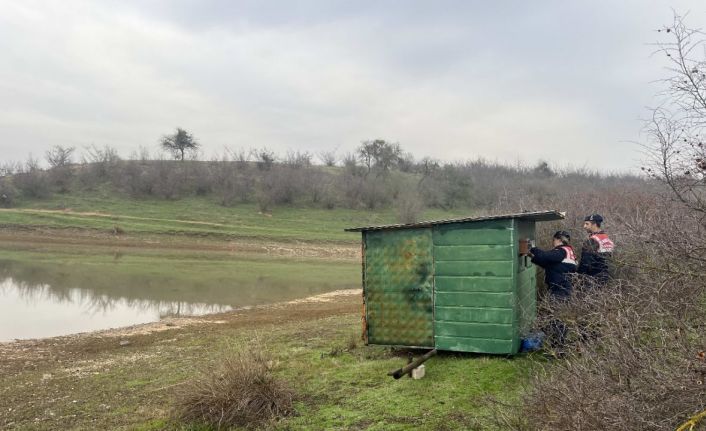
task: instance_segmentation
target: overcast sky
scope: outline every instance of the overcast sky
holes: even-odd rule
[[[445,160],[485,158],[495,161],[535,163],[540,158],[559,165],[585,166],[605,171],[628,170],[640,165],[637,141],[646,106],[656,104],[654,81],[664,75],[664,59],[650,54],[659,35],[655,30],[672,20],[672,9],[690,13],[686,23],[693,27],[706,27],[705,1],[459,1],[173,1],[0,1],[0,161],[25,159],[30,152],[40,158],[52,144],[83,148],[90,144],[115,146],[123,157],[142,146],[156,152],[159,138],[179,126],[192,132],[202,143],[206,159],[226,148],[267,147],[276,151],[351,151],[364,139],[381,138],[397,142],[417,157],[429,156]]]

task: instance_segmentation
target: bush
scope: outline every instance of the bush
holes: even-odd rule
[[[254,427],[269,421],[290,415],[294,412],[293,405],[295,394],[285,383],[274,376],[272,372],[273,361],[259,350],[249,349],[225,357],[220,362],[204,371],[196,378],[180,388],[177,395],[173,413],[175,418],[180,421],[192,424],[202,424],[219,429],[236,426],[245,427]]]
[[[706,363],[701,356],[706,346],[706,335],[700,327],[706,315],[683,300],[703,301],[703,284],[697,280],[651,273],[638,277],[635,281],[617,280],[602,291],[581,295],[572,303],[550,308],[550,315],[561,320],[569,329],[568,346],[564,346],[564,360],[552,363],[534,378],[533,387],[524,400],[521,416],[529,423],[519,429],[627,429],[652,430],[673,429],[704,408],[706,396]]]
[[[391,197],[392,191],[385,179],[370,176],[363,179],[360,185],[360,198],[366,209],[372,210],[387,206],[392,201]]]
[[[120,178],[120,185],[122,189],[132,197],[137,197],[148,196],[152,193],[154,182],[153,168],[149,164],[142,161],[132,160],[123,163]]]
[[[45,198],[51,194],[51,186],[48,179],[47,173],[39,167],[39,161],[30,157],[23,167],[14,176],[14,184],[21,192],[23,196],[35,198]]]
[[[93,145],[86,148],[82,160],[81,166],[77,173],[79,181],[86,189],[91,190],[95,189],[97,185],[106,181],[115,179],[119,174],[118,170],[120,159],[116,149],[109,146],[100,147]]]
[[[178,199],[183,196],[185,187],[186,175],[184,163],[177,161],[158,160],[155,165],[152,187],[153,194],[164,199],[172,200],[173,199]]]
[[[417,192],[413,190],[406,190],[401,193],[395,201],[395,205],[397,216],[397,221],[402,224],[419,222],[423,211],[423,203]]]
[[[10,179],[6,177],[2,177],[0,180],[0,207],[9,208],[13,206],[15,202],[17,191]]]
[[[74,147],[64,147],[57,145],[46,152],[46,159],[50,166],[50,168],[48,172],[50,181],[53,185],[56,191],[60,193],[65,193],[69,191],[74,172],[72,168],[72,156],[74,151]]]
[[[706,230],[699,214],[660,199],[640,203],[632,202],[632,208],[623,207],[613,214],[612,237],[621,239],[614,258],[619,275],[605,287],[598,289],[588,279],[577,277],[575,285],[577,291],[572,301],[559,303],[542,302],[537,327],[550,333],[549,346],[558,345],[549,330],[551,323],[559,321],[567,328],[567,342],[557,350],[563,360],[550,362],[534,375],[532,387],[525,395],[520,406],[510,406],[508,419],[501,421],[504,428],[523,430],[588,429],[628,429],[651,430],[674,429],[706,407],[706,332],[702,329],[706,316],[706,268],[702,248],[706,240]]]

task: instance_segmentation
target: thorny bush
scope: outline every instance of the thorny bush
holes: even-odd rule
[[[678,15],[674,23],[659,30],[669,40],[656,43],[657,51],[668,58],[670,77],[662,81],[664,100],[660,108],[654,110],[646,128],[646,165],[643,169],[653,181],[651,189],[626,190],[622,187],[601,196],[599,201],[585,191],[570,195],[560,207],[573,209],[572,214],[603,213],[611,222],[611,235],[619,246],[614,258],[615,274],[608,286],[600,288],[579,277],[575,280],[576,293],[571,301],[560,303],[543,302],[536,328],[566,327],[566,331],[548,330],[549,336],[567,335],[563,346],[549,338],[547,345],[559,347],[562,360],[548,362],[535,376],[519,405],[500,412],[496,418],[503,427],[519,430],[592,430],[615,429],[646,430],[676,429],[692,418],[702,418],[706,410],[706,170],[703,129],[706,124],[706,40],[702,31],[689,29]],[[706,429],[703,418],[699,424],[695,419],[686,429]]]
[[[610,207],[610,233],[619,246],[614,257],[614,278],[606,287],[597,287],[588,279],[576,276],[572,301],[558,303],[541,299],[536,328],[545,330],[549,337],[546,343],[551,358],[562,358],[546,362],[534,376],[532,383],[519,404],[496,410],[498,425],[515,430],[588,430],[617,429],[654,430],[673,429],[706,408],[706,262],[704,250],[706,243],[706,222],[701,215],[676,202],[662,198],[658,190],[642,194],[615,193],[603,195],[605,205]],[[584,192],[564,204],[580,214],[591,214],[591,197]],[[558,341],[557,321],[566,327],[566,340],[560,347]],[[556,225],[537,234],[542,238],[551,236],[550,229],[564,226]],[[573,241],[577,247],[582,239],[575,236]],[[578,220],[566,223],[577,227]]]

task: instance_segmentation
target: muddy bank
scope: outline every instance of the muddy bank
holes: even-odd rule
[[[331,243],[300,241],[274,241],[270,239],[220,237],[212,236],[185,236],[167,234],[161,235],[156,234],[142,235],[117,234],[93,229],[25,227],[13,226],[0,226],[0,243],[17,249],[30,250],[41,248],[61,247],[63,249],[103,248],[113,251],[120,248],[164,251],[195,252],[207,252],[237,254],[253,254],[277,257],[312,258],[351,260],[360,259],[360,246],[356,243]]]
[[[362,289],[350,289],[330,292],[292,301],[249,307],[222,313],[200,316],[167,318],[160,321],[118,328],[41,339],[21,340],[0,343],[0,373],[10,373],[28,369],[35,369],[43,363],[65,360],[84,359],[88,356],[127,347],[133,348],[147,345],[180,334],[197,334],[205,331],[243,328],[250,329],[276,324],[284,325],[302,321],[318,319],[334,315],[350,313],[360,310]]]

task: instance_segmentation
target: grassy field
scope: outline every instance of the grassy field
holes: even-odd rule
[[[302,304],[271,310],[253,310],[237,316],[218,316],[220,323],[177,328],[151,334],[116,337],[88,337],[56,340],[15,355],[4,352],[0,393],[0,425],[8,428],[46,430],[55,429],[197,429],[170,420],[170,411],[177,387],[207,365],[236,350],[255,347],[265,349],[276,361],[275,374],[287,381],[297,394],[296,415],[265,427],[271,429],[305,429],[322,430],[341,429],[403,430],[412,429],[497,429],[487,417],[490,413],[484,403],[486,397],[493,396],[506,401],[517,395],[534,361],[525,357],[510,359],[477,355],[441,354],[427,362],[427,376],[421,380],[403,379],[396,381],[384,374],[406,363],[405,354],[393,354],[388,348],[363,346],[358,341],[360,322],[357,311],[359,298],[355,295],[329,304]],[[132,343],[120,348],[118,341],[125,339]]]
[[[279,207],[263,215],[253,203],[227,207],[217,205],[212,198],[192,197],[174,201],[158,200],[137,200],[110,193],[93,192],[79,194],[57,195],[47,199],[20,201],[15,209],[0,210],[0,226],[48,228],[69,228],[92,229],[108,232],[117,227],[126,233],[136,235],[157,234],[207,236],[229,238],[251,238],[261,240],[325,241],[351,243],[359,241],[359,235],[344,232],[343,228],[396,222],[395,212],[391,210],[371,211],[340,209],[323,209],[299,207]],[[449,217],[453,214],[436,210],[424,213],[424,219]]]

